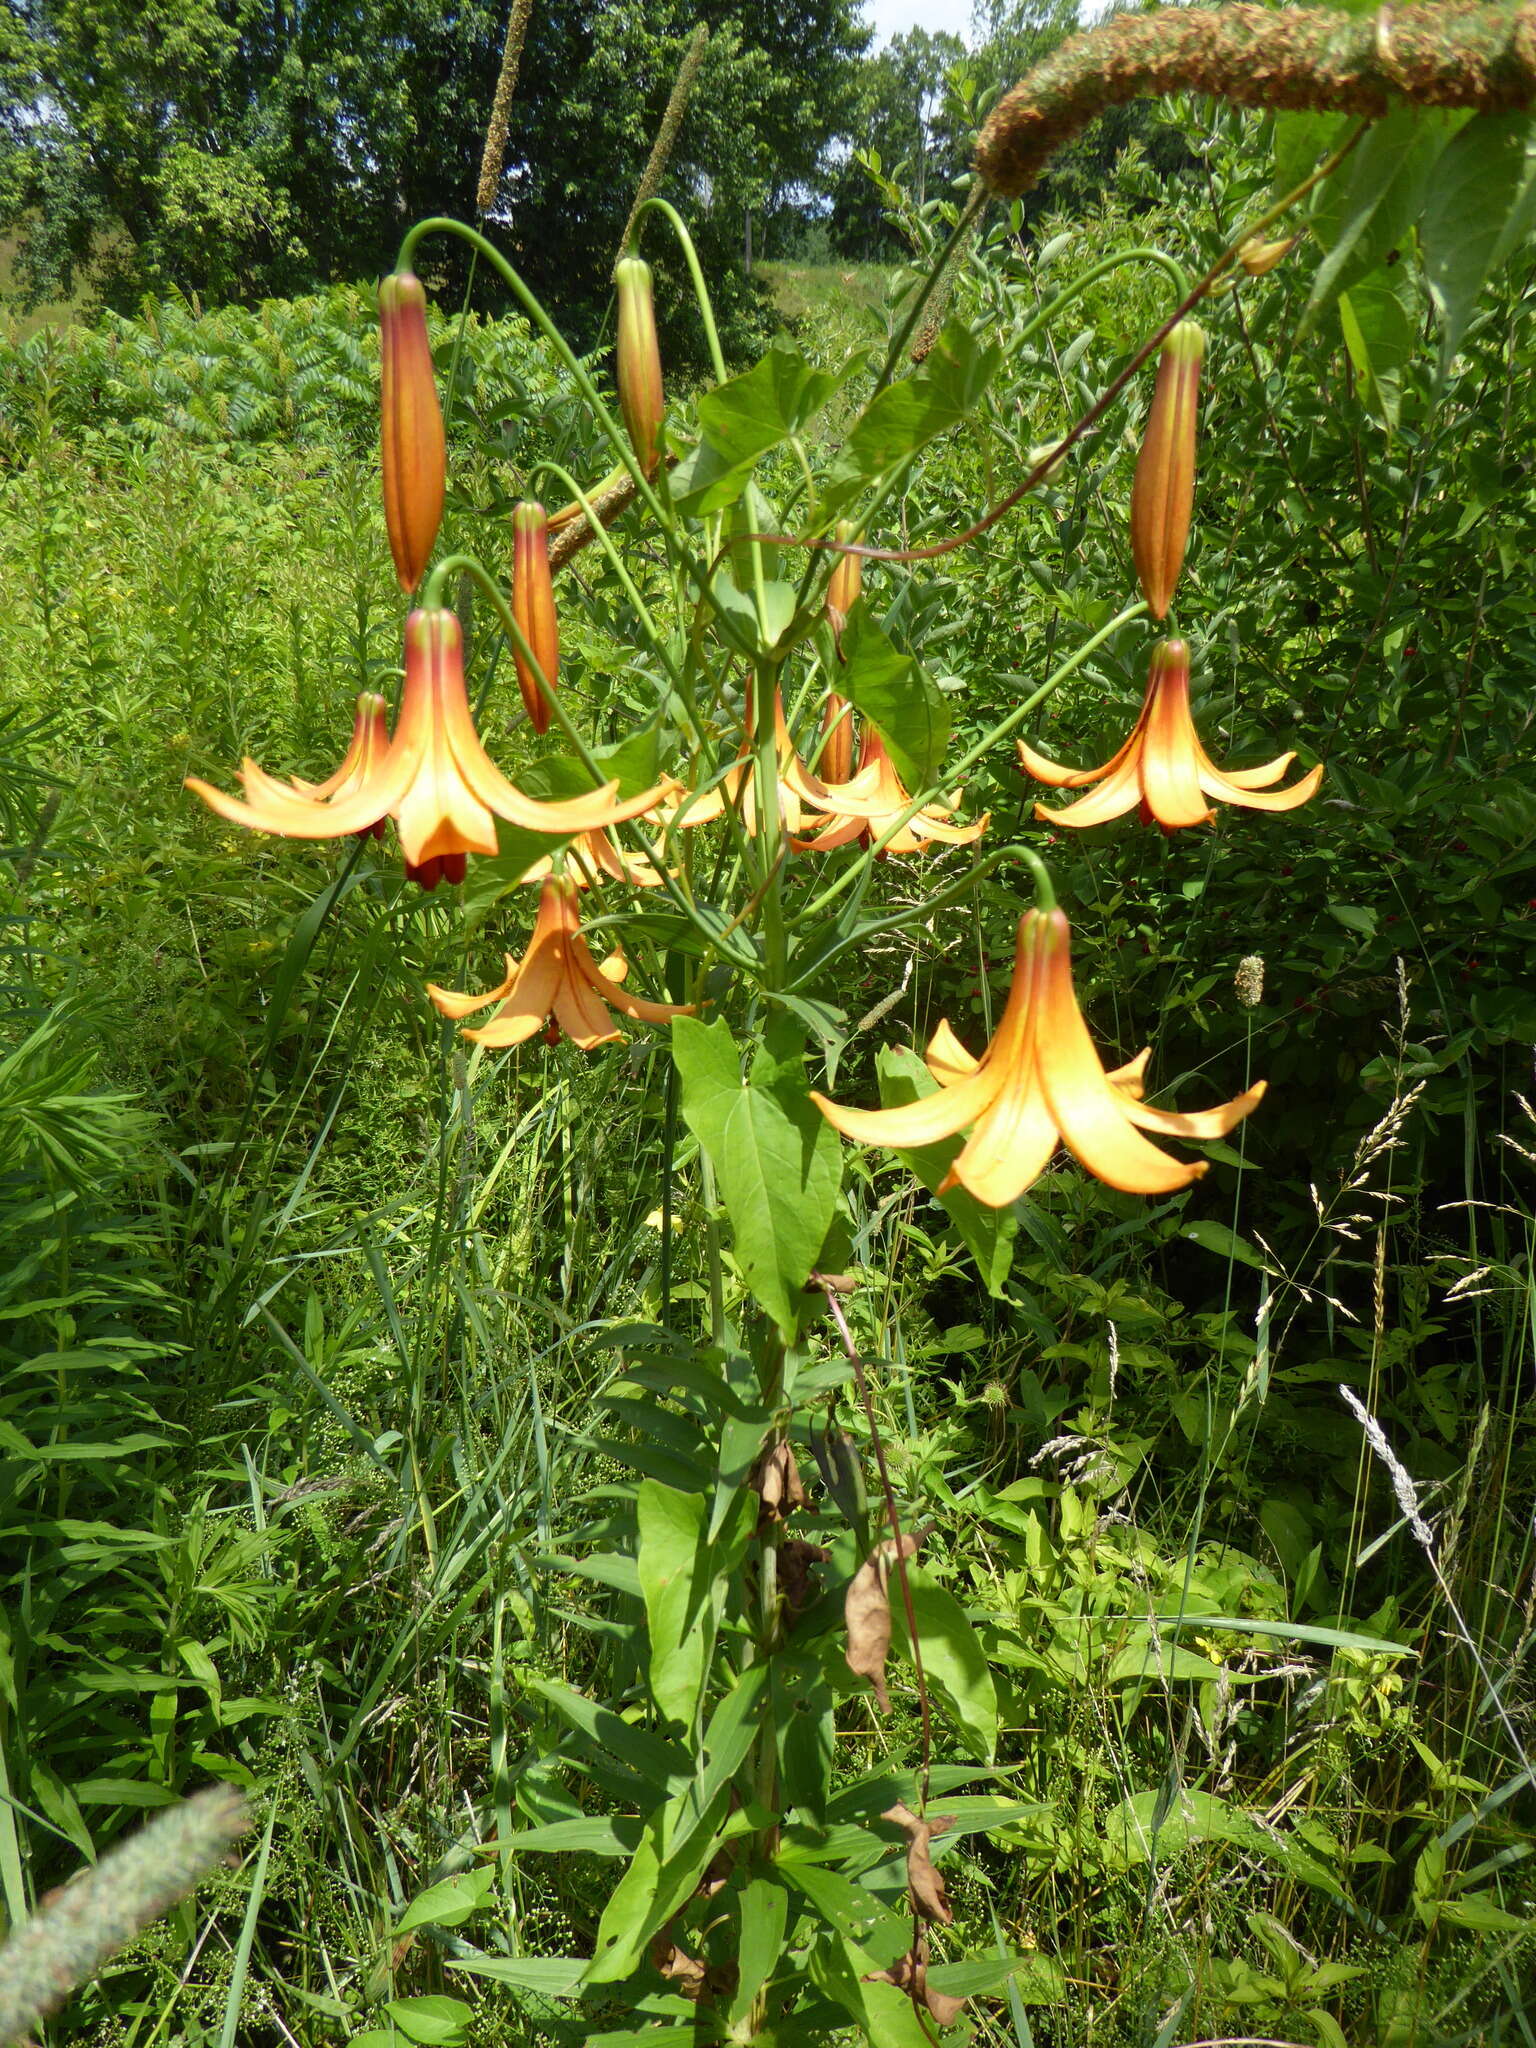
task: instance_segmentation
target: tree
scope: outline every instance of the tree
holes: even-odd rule
[[[958,36],[915,29],[894,37],[888,47],[866,59],[858,69],[847,134],[853,148],[877,152],[884,174],[902,178],[919,204],[944,188],[965,165],[971,139],[968,125],[948,84],[950,70],[965,61],[965,46]],[[873,259],[895,254],[899,246],[886,219],[880,194],[854,157],[844,158],[830,190],[834,244],[845,254]]]
[[[177,286],[224,298],[283,292],[389,268],[405,225],[426,212],[473,218],[481,152],[505,26],[505,0],[124,0],[8,0],[0,14],[0,224],[20,228],[20,275],[35,297],[69,288],[81,276],[111,302]],[[786,184],[814,176],[826,141],[841,123],[847,75],[866,38],[851,0],[787,0],[744,23],[724,0],[547,1],[535,8],[514,103],[506,172],[491,216],[531,281],[595,340],[618,238],[684,47],[701,17],[713,32],[667,181],[716,257],[739,246],[745,209],[766,204]],[[434,245],[432,260],[455,282],[464,265]]]

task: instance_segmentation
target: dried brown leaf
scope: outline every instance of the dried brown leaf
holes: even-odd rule
[[[906,1835],[908,1843],[907,1866],[909,1893],[914,1912],[928,1922],[952,1923],[953,1913],[948,1902],[943,1878],[931,1856],[931,1840],[952,1824],[953,1816],[918,1817],[901,1802],[883,1813],[882,1818],[900,1827]]]
[[[878,1544],[850,1581],[845,1598],[845,1623],[848,1639],[846,1662],[855,1675],[869,1678],[882,1714],[891,1711],[885,1680],[885,1669],[891,1642],[892,1626],[889,1602],[889,1576],[899,1548],[895,1539],[889,1538]],[[899,1542],[902,1557],[914,1556],[923,1538],[920,1534],[904,1533]]]
[[[761,1498],[760,1526],[769,1522],[785,1520],[795,1509],[806,1505],[807,1495],[792,1448],[787,1441],[781,1440],[767,1448],[757,1461],[749,1483]]]
[[[932,1989],[927,1982],[928,1954],[926,1933],[920,1935],[914,1949],[901,1957],[889,1969],[871,1973],[866,1981],[888,1982],[907,1992],[914,2005],[927,2011],[942,2028],[952,2025],[962,2014],[966,2000]]]
[[[652,1945],[652,1960],[659,1973],[673,1984],[680,1995],[690,1999],[699,1999],[705,1987],[706,1969],[702,1961],[688,1955],[670,1941],[664,1930]]]

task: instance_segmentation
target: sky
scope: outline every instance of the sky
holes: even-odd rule
[[[932,32],[943,30],[968,39],[972,11],[971,0],[865,0],[865,16],[876,28],[876,49],[895,35],[917,26]]]

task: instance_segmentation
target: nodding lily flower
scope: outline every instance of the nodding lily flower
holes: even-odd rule
[[[404,690],[394,736],[354,788],[322,797],[305,794],[279,781],[248,759],[241,767],[244,802],[192,777],[186,784],[224,818],[253,829],[296,838],[337,838],[371,829],[389,815],[396,821],[408,876],[430,889],[443,880],[462,881],[467,854],[497,852],[496,816],[529,830],[561,836],[604,828],[653,808],[666,791],[662,785],[620,802],[615,781],[579,798],[547,803],[527,796],[500,774],[485,752],[474,727],[464,683],[461,634],[457,617],[447,609],[415,610],[406,621]]]
[[[566,848],[567,873],[578,889],[586,889],[604,876],[637,887],[649,888],[661,886],[664,876],[645,855],[632,854],[616,845],[608,832],[599,830],[578,835]],[[545,856],[534,863],[517,878],[520,883],[543,882],[555,872],[553,856]]]
[[[1214,816],[1206,798],[1252,809],[1280,812],[1297,808],[1316,792],[1324,772],[1320,763],[1287,790],[1271,789],[1296,758],[1290,751],[1257,768],[1222,771],[1204,751],[1194,725],[1189,700],[1189,651],[1185,642],[1175,639],[1157,643],[1152,652],[1149,680],[1141,712],[1127,740],[1103,766],[1088,770],[1070,770],[1041,756],[1023,742],[1017,742],[1021,765],[1030,775],[1056,788],[1080,788],[1097,783],[1087,796],[1059,811],[1037,802],[1035,817],[1053,824],[1085,827],[1109,821],[1138,806],[1143,823],[1158,822],[1167,830],[1204,823]]]
[[[1176,324],[1162,345],[1152,402],[1134,476],[1130,505],[1130,536],[1134,565],[1150,611],[1160,621],[1167,613],[1184,559],[1193,507],[1199,379],[1204,349],[1204,331],[1191,319]]]
[[[446,442],[427,329],[425,293],[416,275],[403,271],[384,278],[379,289],[381,357],[381,467],[386,528],[398,579],[405,592],[412,592],[428,564],[441,520],[446,486]]]
[[[553,692],[558,680],[559,641],[548,545],[548,523],[543,506],[536,501],[524,501],[514,509],[514,562],[511,609],[515,620],[528,641],[546,683]],[[532,667],[514,647],[515,669],[525,709],[536,733],[542,735],[549,725],[552,710]]]
[[[750,731],[738,758],[715,787],[695,797],[686,797],[662,813],[669,826],[686,827],[712,822],[730,809],[738,809],[747,833],[757,833],[756,779]],[[786,724],[780,693],[775,692],[774,713],[778,769],[778,799],[782,825],[791,835],[800,832],[805,824],[805,806],[826,809],[828,793],[824,783],[802,763]]]
[[[305,796],[316,799],[345,799],[365,784],[387,752],[389,745],[386,700],[378,693],[364,691],[357,697],[353,735],[342,761],[333,774],[318,784],[311,784],[296,776],[290,778],[290,787]],[[381,818],[361,830],[359,836],[383,837],[386,822]]]
[[[1001,1207],[1020,1197],[1042,1173],[1060,1141],[1091,1174],[1126,1193],[1161,1194],[1184,1188],[1207,1171],[1206,1161],[1180,1161],[1143,1137],[1143,1131],[1189,1140],[1214,1139],[1228,1132],[1257,1105],[1266,1090],[1263,1081],[1214,1110],[1187,1114],[1151,1108],[1141,1100],[1146,1051],[1127,1066],[1106,1074],[1094,1048],[1073,991],[1068,920],[1058,909],[1031,909],[1019,920],[1013,983],[995,1034],[979,1061],[968,1055],[945,1023],[939,1025],[926,1059],[940,1089],[919,1101],[884,1111],[848,1110],[813,1092],[812,1098],[834,1127],[855,1141],[906,1149],[926,1146],[972,1130],[938,1192],[960,1186],[986,1206]]]
[[[521,963],[506,955],[506,978],[497,988],[480,995],[454,993],[429,983],[427,994],[439,1013],[455,1020],[494,1003],[500,1005],[487,1024],[462,1033],[469,1040],[494,1048],[516,1045],[534,1036],[552,1015],[557,1027],[585,1050],[623,1037],[609,1011],[645,1022],[664,1022],[679,1014],[692,1014],[692,1007],[648,1002],[621,988],[628,964],[617,947],[600,965],[594,960],[580,929],[577,889],[568,877],[555,876],[543,882],[534,931]]]
[[[866,722],[862,738],[858,773],[842,785],[829,785],[816,807],[830,814],[835,822],[821,830],[813,839],[795,842],[798,851],[831,851],[857,839],[866,845],[875,843],[912,802],[876,729]],[[944,801],[925,806],[902,825],[883,851],[906,854],[930,851],[936,843],[956,845],[975,842],[988,827],[989,813],[970,825],[955,824],[950,817],[957,804]]]

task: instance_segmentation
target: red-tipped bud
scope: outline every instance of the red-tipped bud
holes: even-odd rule
[[[1171,331],[1161,350],[1153,399],[1133,482],[1130,513],[1132,555],[1142,591],[1155,618],[1166,617],[1184,558],[1193,507],[1198,390],[1204,347],[1204,332],[1196,322],[1185,320]]]
[[[626,255],[614,270],[617,293],[617,383],[621,412],[631,443],[647,477],[654,472],[661,453],[660,436],[665,404],[650,268],[641,258]]]
[[[415,274],[404,272],[385,277],[379,288],[381,352],[381,467],[387,532],[399,582],[406,592],[413,591],[428,564],[440,524],[446,485],[446,443],[427,330],[425,293]]]
[[[816,759],[816,774],[824,785],[846,784],[853,772],[852,706],[836,692],[830,692],[826,700],[823,717],[823,742]]]
[[[514,556],[512,612],[531,648],[551,692],[556,687],[558,676],[558,632],[548,547],[548,525],[543,505],[535,501],[524,501],[514,510]],[[542,734],[550,724],[551,706],[533,670],[520,651],[515,651],[516,672],[525,708],[536,732]]]

